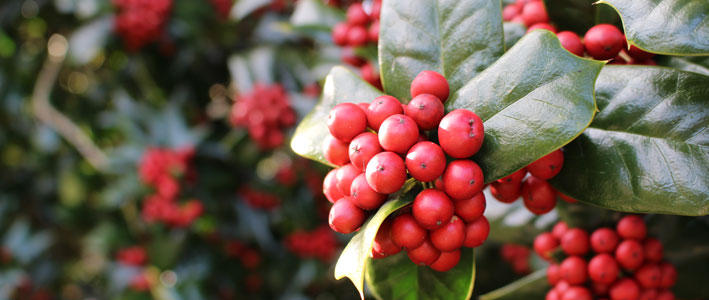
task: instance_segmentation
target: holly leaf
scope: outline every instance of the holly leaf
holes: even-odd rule
[[[564,193],[584,202],[617,211],[689,215],[709,215],[709,155],[709,108],[706,101],[709,97],[709,77],[695,73],[666,68],[633,66],[610,66],[603,69],[596,84],[596,92],[599,112],[590,127],[577,139],[566,147],[564,167],[551,183]]]
[[[324,140],[329,133],[326,122],[327,117],[331,109],[337,104],[347,102],[357,103],[362,102],[369,102],[379,96],[383,95],[381,91],[364,81],[355,74],[344,67],[338,66],[332,68],[325,81],[321,100],[314,108],[299,124],[291,141],[291,147],[295,153],[310,159],[326,164],[331,165],[324,157],[323,148],[322,144]]]
[[[455,109],[468,109],[479,115],[484,122],[485,135],[481,150],[472,158],[482,167],[486,182],[491,182],[512,173],[541,157],[561,147],[582,133],[592,120],[595,110],[595,104],[593,94],[593,84],[604,63],[578,57],[563,49],[555,35],[547,30],[536,30],[526,35],[509,50],[500,59],[461,88],[446,104],[447,111]]]
[[[386,218],[397,210],[411,203],[416,193],[410,193],[402,192],[403,196],[394,198],[384,204],[377,210],[376,214],[365,223],[354,236],[347,245],[338,259],[335,268],[335,279],[340,279],[347,277],[351,280],[359,292],[362,299],[364,299],[364,278],[366,270],[366,263],[371,254],[373,243],[379,228]],[[407,191],[415,182],[411,180],[405,185],[402,191]]]
[[[509,49],[526,34],[527,28],[523,24],[512,22],[506,22],[503,24],[504,34],[504,39],[505,49]]]
[[[483,295],[478,298],[481,300],[494,300],[517,299],[543,299],[550,288],[546,278],[546,269],[541,269],[503,287]]]
[[[447,0],[422,0],[415,3],[404,1],[384,1],[382,5],[379,47],[380,68],[383,86],[386,92],[402,100],[410,98],[409,90],[411,81],[420,72],[426,70],[434,70],[446,77],[449,83],[451,94],[471,78],[491,64],[504,52],[503,29],[502,25],[500,1],[474,0],[469,1]]]
[[[698,73],[704,75],[709,76],[709,57],[686,57],[666,56],[662,56],[658,58],[657,57],[656,61],[658,65],[666,66],[682,70],[687,71]]]
[[[396,255],[382,259],[368,259],[366,277],[367,284],[374,296],[378,299],[405,299],[409,300],[422,299],[467,299],[471,297],[475,280],[475,270],[474,249],[462,247],[460,262],[451,270],[444,272],[438,272],[426,266],[419,266],[413,263],[403,251]]]
[[[623,22],[624,31],[629,44],[633,44],[650,52],[669,55],[709,55],[709,1],[667,0],[602,0],[597,3],[609,4],[617,10]]]

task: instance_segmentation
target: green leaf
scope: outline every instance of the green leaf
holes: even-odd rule
[[[426,70],[434,70],[445,76],[449,82],[451,94],[471,78],[491,64],[504,52],[504,45],[500,1],[476,0],[467,1],[449,0],[420,0],[413,3],[408,1],[384,1],[381,13],[381,20],[379,50],[380,65],[383,86],[386,92],[402,100],[410,98],[409,91],[411,81],[420,72]]]
[[[509,299],[513,300],[520,299],[544,299],[545,296],[550,287],[546,278],[546,269],[542,269],[535,272],[509,284],[503,287],[488,293],[479,297],[480,300],[502,300]]]
[[[526,34],[527,28],[523,24],[512,22],[506,22],[503,24],[504,34],[504,41],[505,49],[509,49]]]
[[[654,53],[673,55],[709,55],[709,1],[697,0],[603,0],[598,3],[605,3],[614,7],[621,16],[626,37],[629,43]]]
[[[655,59],[658,65],[666,66],[682,70],[687,71],[698,73],[704,75],[709,76],[709,57],[682,57],[662,56]]]
[[[290,19],[290,23],[294,26],[304,28],[312,28],[330,31],[333,26],[344,19],[343,13],[339,10],[327,5],[322,1],[314,0],[302,0],[297,2],[295,9]]]
[[[709,88],[709,77],[694,73],[665,68],[634,66],[610,66],[603,69],[597,81],[596,92],[599,112],[590,127],[576,140],[566,147],[564,166],[560,174],[551,181],[553,185],[566,194],[585,202],[610,209],[629,212],[661,213],[685,215],[709,215],[709,132],[706,127],[709,122]]]
[[[323,90],[323,94],[321,100],[315,107],[300,123],[296,129],[291,142],[291,147],[295,153],[310,159],[326,164],[330,165],[324,157],[322,143],[325,138],[329,133],[326,123],[327,116],[332,108],[339,103],[348,102],[356,103],[363,102],[369,102],[379,96],[383,95],[381,91],[370,85],[355,74],[344,67],[336,66],[330,72],[326,78]]]
[[[471,110],[480,116],[484,122],[485,136],[482,148],[473,158],[481,167],[485,175],[485,181],[490,182],[508,175],[541,157],[563,146],[581,133],[592,120],[595,110],[593,94],[593,84],[604,62],[596,61],[580,58],[563,49],[555,35],[547,30],[537,30],[526,35],[512,48],[494,64],[469,82],[447,101],[447,111],[463,108]]]
[[[555,24],[560,31],[567,30],[573,31],[583,36],[587,30],[596,24],[603,23],[620,24],[620,19],[616,12],[608,6],[604,5],[594,5],[595,0],[544,0],[551,22]]]
[[[463,247],[461,251],[461,258],[458,264],[451,270],[444,272],[438,272],[426,266],[419,266],[410,261],[407,255],[403,252],[391,257],[376,260],[368,259],[366,278],[368,286],[377,299],[405,299],[409,300],[424,299],[467,299],[471,297],[475,279],[475,262],[473,249]]]
[[[340,279],[347,277],[351,280],[359,292],[363,300],[364,298],[363,292],[366,263],[371,253],[372,246],[378,230],[380,226],[388,216],[397,210],[407,205],[413,201],[414,193],[404,193],[404,197],[396,197],[382,205],[371,219],[364,224],[349,242],[338,259],[335,268],[335,279]],[[413,185],[414,181],[410,181],[406,184],[409,188]],[[408,190],[405,186],[404,191]]]

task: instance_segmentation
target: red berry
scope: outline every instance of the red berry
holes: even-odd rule
[[[406,109],[406,115],[411,117],[416,123],[421,130],[430,130],[438,127],[439,124],[444,115],[444,107],[442,102],[436,97],[430,94],[420,94],[412,99],[409,103]]]
[[[431,94],[437,97],[443,104],[448,99],[449,93],[449,86],[447,80],[440,73],[433,71],[427,70],[419,73],[413,80],[411,84],[410,91],[411,97],[413,98],[421,94]]]
[[[619,240],[618,236],[615,231],[609,228],[604,227],[598,229],[593,232],[590,238],[590,243],[593,250],[597,253],[613,253],[613,252],[618,244]]]
[[[380,24],[378,20],[375,20],[370,26],[368,30],[368,37],[370,42],[377,43],[379,38],[379,32]]]
[[[429,182],[434,180],[442,175],[446,167],[446,157],[441,148],[435,143],[427,141],[421,141],[412,146],[406,156],[405,164],[412,177],[423,182]]]
[[[617,263],[615,259],[610,255],[606,253],[602,253],[595,256],[589,261],[588,268],[589,277],[594,281],[600,283],[606,284],[610,284],[615,281],[619,274],[619,268]]]
[[[561,298],[561,300],[593,300],[591,293],[587,288],[579,286],[574,286],[572,287],[571,287],[565,292]]]
[[[372,19],[378,21],[380,17],[380,13],[382,4],[382,1],[380,0],[377,0],[373,1],[370,13]]]
[[[610,285],[596,282],[591,281],[591,287],[594,294],[598,296],[607,295],[609,290],[610,290]]]
[[[465,237],[465,224],[462,220],[455,216],[453,216],[448,223],[430,232],[430,240],[436,248],[444,252],[453,251],[460,248],[463,244]]]
[[[361,171],[365,170],[368,162],[373,156],[382,151],[382,149],[380,145],[376,134],[369,132],[364,132],[355,137],[349,144],[349,159],[353,166]]]
[[[641,287],[649,289],[658,288],[660,284],[661,280],[661,270],[659,266],[655,264],[646,264],[639,268],[635,273],[635,280],[639,283]]]
[[[430,263],[430,268],[439,272],[445,272],[451,269],[457,265],[460,259],[461,254],[460,250],[455,250],[448,252],[441,252],[440,256],[431,265]]]
[[[369,127],[370,127],[376,131],[379,131],[380,126],[384,120],[390,116],[397,114],[403,114],[404,112],[402,105],[397,99],[393,97],[388,95],[384,95],[374,99],[369,106],[367,113],[367,119]]]
[[[378,193],[372,189],[369,185],[366,180],[366,174],[361,173],[352,181],[350,191],[350,195],[352,198],[354,204],[361,208],[366,210],[370,210],[377,209],[386,199],[386,195]]]
[[[561,278],[560,269],[559,265],[557,264],[550,264],[547,269],[546,272],[548,283],[553,286],[557,284]]]
[[[548,30],[555,33],[557,32],[557,28],[554,26],[548,23],[536,23],[528,28],[527,33],[539,29],[543,29]]]
[[[340,103],[333,108],[329,113],[327,123],[330,133],[336,138],[344,142],[349,142],[356,136],[365,131],[367,124],[366,115],[358,105],[351,103]]]
[[[659,292],[655,300],[674,300],[675,298],[674,294],[671,291],[667,290],[663,290]]]
[[[336,175],[338,169],[330,170],[323,180],[323,193],[330,202],[334,203],[341,198],[345,196],[337,187],[337,180]]]
[[[649,59],[655,56],[655,54],[644,51],[634,45],[631,45],[629,50],[628,51],[629,56],[630,56],[634,59],[640,61],[644,61]]]
[[[357,25],[352,27],[348,30],[347,37],[347,41],[349,46],[358,47],[363,46],[367,43],[368,39],[368,34],[367,29],[363,26]]]
[[[446,194],[436,189],[426,189],[419,193],[414,200],[412,209],[413,215],[417,222],[423,227],[427,229],[436,229],[448,223],[453,215],[454,211],[454,207],[452,202]]]
[[[665,289],[670,288],[676,283],[677,276],[677,272],[675,268],[672,264],[665,262],[659,264],[660,270],[661,270],[661,274],[660,287]]]
[[[541,257],[547,260],[551,260],[551,254],[559,245],[559,241],[550,233],[546,232],[538,235],[534,240],[533,247],[536,253]]]
[[[397,114],[389,117],[383,121],[379,129],[379,141],[382,148],[388,151],[392,151],[400,154],[404,154],[417,142],[419,134],[419,130],[414,120],[407,116],[401,114]]]
[[[644,251],[641,244],[635,240],[625,240],[619,244],[615,252],[615,257],[619,264],[625,269],[630,270],[634,270],[641,266],[643,262],[644,256]]]
[[[368,62],[366,63],[360,67],[360,73],[362,78],[373,86],[379,89],[381,89],[381,85],[380,76],[377,69],[370,63]]]
[[[467,247],[472,248],[482,245],[487,238],[490,230],[490,226],[488,221],[486,217],[482,216],[473,222],[468,223],[466,226],[466,232],[464,241],[463,246]]]
[[[367,114],[368,108],[370,103],[362,102],[358,102],[360,103],[355,103],[363,110],[361,111],[365,112],[365,116]],[[369,65],[368,62],[367,65]]]
[[[332,33],[332,37],[333,41],[336,45],[343,46],[347,44],[348,40],[347,34],[350,28],[350,25],[344,22],[336,24],[333,28]]]
[[[565,291],[569,289],[570,285],[569,283],[564,280],[563,279],[559,281],[554,288],[559,294],[563,294]]]
[[[625,37],[621,31],[613,25],[607,24],[598,24],[589,29],[584,36],[584,41],[586,52],[594,58],[600,60],[605,60],[614,58],[618,54],[625,44]]]
[[[346,12],[346,19],[349,24],[356,25],[366,25],[369,21],[369,17],[364,10],[361,3],[352,3],[348,8]]]
[[[347,164],[349,162],[348,149],[348,144],[339,140],[329,134],[325,139],[323,146],[324,155],[327,161],[335,165],[340,166]]]
[[[530,175],[522,184],[522,195],[525,207],[532,213],[539,215],[547,213],[555,207],[556,203],[556,193],[549,183],[543,180]]]
[[[657,299],[658,291],[655,289],[643,289],[645,290],[641,290],[638,300],[655,300]]]
[[[622,218],[617,224],[616,229],[621,238],[628,239],[634,239],[640,241],[644,239],[647,233],[647,229],[644,220],[640,216],[634,215],[629,215]]]
[[[403,248],[411,249],[416,248],[422,244],[427,237],[427,231],[418,224],[412,215],[408,214],[402,214],[394,219],[391,230],[391,238],[395,244]]]
[[[396,153],[386,151],[376,154],[369,162],[366,169],[366,176],[367,182],[374,191],[384,194],[390,194],[399,190],[403,185],[406,179],[406,172],[404,162]]]
[[[562,150],[555,150],[527,166],[527,171],[532,175],[538,178],[546,180],[550,179],[554,177],[560,172],[563,165],[564,156]]]
[[[366,213],[352,203],[351,197],[343,197],[334,203],[329,213],[329,225],[334,231],[345,234],[353,232],[359,229],[364,222]]]
[[[440,144],[445,153],[455,158],[464,158],[469,157],[478,152],[482,144],[484,136],[484,128],[482,120],[474,113],[465,109],[456,109],[447,114],[441,119],[438,130],[438,136]]]
[[[589,237],[586,231],[578,228],[574,228],[568,230],[562,237],[561,242],[561,246],[564,252],[568,255],[583,255],[587,253],[589,249]]]
[[[560,221],[553,227],[552,231],[552,235],[558,239],[559,239],[560,241],[563,236],[568,230],[569,229],[566,223],[562,221]]]
[[[523,6],[511,4],[504,7],[502,14],[503,16],[503,21],[510,21],[515,17],[521,14]]]
[[[463,200],[472,197],[481,191],[483,187],[484,180],[482,171],[476,163],[470,160],[456,160],[449,163],[443,174],[444,191],[451,197],[456,200]]]
[[[654,238],[648,238],[643,242],[643,247],[645,251],[644,256],[645,260],[652,262],[658,263],[662,260],[663,256],[663,247],[660,241]]]
[[[471,198],[467,199],[454,201],[454,214],[461,218],[467,223],[473,222],[474,221],[483,215],[486,207],[486,202],[485,198],[484,193],[480,192]]]
[[[587,266],[586,261],[582,258],[578,256],[570,256],[563,260],[560,266],[560,270],[561,278],[565,281],[572,285],[577,285],[582,284],[586,281],[587,277]]]
[[[609,291],[610,298],[613,300],[635,300],[639,297],[640,293],[640,289],[635,281],[629,278],[622,278],[614,283],[611,287]]]
[[[582,42],[580,37],[575,33],[571,31],[562,31],[556,34],[563,48],[576,55],[582,57],[584,56],[584,46]]]
[[[497,180],[490,185],[490,191],[493,196],[500,201],[504,203],[512,203],[520,197],[521,193],[522,181],[526,173],[526,168],[523,168],[501,179]]]
[[[353,47],[343,47],[341,53],[341,60],[346,63],[355,67],[359,67],[364,65],[368,62],[363,58],[358,56],[355,52]]]
[[[341,167],[336,170],[338,170],[336,174],[337,182],[337,186],[340,192],[346,196],[350,196],[352,182],[361,172],[351,164],[346,165]]]
[[[545,297],[545,300],[560,300],[561,298],[561,297],[557,291],[555,290],[557,289],[552,289],[548,291]]]
[[[436,261],[439,257],[442,252],[435,248],[431,242],[426,238],[421,245],[413,249],[408,249],[407,254],[411,261],[418,265],[430,265]]]
[[[549,23],[549,18],[547,14],[546,10],[542,1],[533,1],[524,5],[521,15],[525,25],[528,27],[538,23]]]
[[[557,190],[557,195],[564,201],[568,203],[576,203],[579,201],[567,195],[562,193]]]
[[[384,221],[378,230],[378,231],[373,244],[373,251],[378,254],[386,257],[400,252],[401,248],[392,241],[391,234],[392,222],[390,218]]]

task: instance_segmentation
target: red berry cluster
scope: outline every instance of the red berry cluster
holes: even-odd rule
[[[563,166],[564,156],[562,150],[556,150],[527,166],[503,178],[491,183],[490,188],[490,192],[495,198],[504,203],[512,203],[522,196],[525,207],[531,212],[539,215],[548,213],[555,207],[557,193],[566,201],[573,203],[575,200],[557,192],[547,181],[558,174]],[[531,174],[525,179],[527,173]]]
[[[125,265],[134,266],[140,266],[144,265],[147,261],[147,254],[144,248],[140,246],[132,246],[126,248],[120,249],[116,254],[116,260],[121,263]]]
[[[527,274],[531,272],[531,268],[529,263],[529,259],[531,252],[530,248],[522,245],[514,244],[504,244],[500,249],[500,254],[503,260],[509,264],[510,264],[513,270],[516,274],[523,275]]]
[[[536,253],[552,263],[547,270],[548,281],[554,287],[546,295],[546,300],[583,300],[600,299],[623,300],[670,300],[675,298],[669,289],[675,284],[677,273],[673,265],[663,260],[663,247],[660,241],[647,235],[647,229],[644,220],[640,216],[630,215],[622,218],[616,225],[615,229],[604,227],[596,229],[590,236],[585,230],[578,228],[570,228],[563,222],[557,223],[551,232],[542,233],[535,238],[534,247]],[[554,252],[560,247],[566,257],[558,265],[554,261]]]
[[[549,23],[550,20],[546,10],[544,4],[541,0],[517,0],[516,2],[508,5],[503,9],[503,19],[506,21],[521,23],[528,27],[528,32],[537,29],[546,29],[556,33],[563,47],[578,56],[583,57],[584,52],[595,59],[602,60],[613,59],[611,63],[620,64],[633,64],[656,65],[651,59],[654,54],[643,51],[633,45],[626,53],[627,45],[625,35],[616,27],[609,24],[599,24],[589,29],[582,40],[577,34],[571,31],[562,31],[557,33],[557,28],[553,25]]]
[[[240,189],[238,193],[245,201],[248,205],[254,208],[266,210],[272,210],[280,206],[281,202],[279,198],[275,195],[265,191],[257,190],[249,186],[245,186]]]
[[[311,231],[297,230],[286,237],[284,242],[287,249],[288,249],[299,257],[304,258],[316,258],[325,263],[329,263],[337,252],[338,244],[336,237],[328,227],[323,225]]]
[[[327,123],[331,135],[325,141],[325,156],[328,161],[340,167],[327,173],[323,185],[324,194],[333,204],[329,216],[330,228],[341,233],[349,233],[357,230],[365,220],[365,211],[378,209],[389,195],[401,189],[409,175],[426,187],[415,198],[410,210],[386,221],[379,231],[373,250],[373,257],[378,258],[396,254],[404,247],[413,262],[441,271],[455,267],[460,257],[459,247],[477,247],[485,241],[489,232],[489,223],[482,215],[486,205],[482,192],[484,180],[481,168],[469,158],[479,150],[483,141],[484,132],[482,120],[473,112],[463,109],[455,110],[444,116],[444,104],[449,94],[449,87],[445,77],[433,71],[423,71],[416,76],[410,87],[412,99],[408,105],[403,105],[393,96],[381,96],[366,104],[343,103],[334,107],[329,114]],[[438,143],[428,141],[425,132],[437,130]],[[453,158],[449,164],[446,156]]]
[[[354,47],[362,47],[370,44],[377,45],[379,37],[379,19],[381,7],[381,0],[375,0],[371,4],[368,14],[361,3],[354,3],[349,6],[346,13],[346,21],[339,23],[333,27],[332,34],[332,38],[335,44],[344,47],[342,53],[342,60],[351,65],[359,68],[362,78],[374,86],[380,89],[382,88],[379,74],[377,68],[370,63],[366,59],[355,54]]]
[[[203,206],[201,202],[195,199],[187,201],[179,206],[177,202],[177,198],[180,192],[180,180],[193,181],[195,177],[194,169],[189,165],[194,153],[194,148],[188,147],[176,150],[161,148],[150,148],[144,153],[139,166],[139,174],[142,182],[154,189],[156,193],[146,197],[143,204],[142,215],[147,222],[163,222],[174,227],[186,227],[202,214]]]
[[[227,241],[224,245],[224,250],[227,256],[231,257],[238,258],[243,266],[247,269],[252,270],[257,268],[261,265],[262,261],[262,257],[261,253],[258,249],[249,246],[237,240],[233,240],[231,241]]]
[[[172,4],[172,0],[112,0],[118,11],[115,20],[115,28],[117,32],[123,39],[126,48],[130,51],[136,51],[147,44],[160,38],[163,33],[163,28],[169,15]]]
[[[261,149],[266,150],[274,149],[282,144],[285,139],[285,135],[284,131],[293,126],[296,121],[296,115],[290,104],[290,100],[286,92],[282,86],[277,84],[270,85],[260,84],[256,84],[250,92],[239,94],[231,110],[230,120],[231,124],[236,127],[245,127],[251,137]]]

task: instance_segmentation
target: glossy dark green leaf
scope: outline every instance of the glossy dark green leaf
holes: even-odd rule
[[[629,43],[656,53],[672,55],[709,55],[709,1],[699,0],[603,0],[598,3],[606,3],[614,7],[621,16],[625,33]]]
[[[387,93],[403,100],[410,98],[409,90],[411,81],[422,70],[434,70],[448,78],[452,94],[471,78],[491,64],[503,53],[504,49],[500,1],[476,0],[465,1],[453,0],[418,0],[413,2],[407,1],[384,1],[381,14],[379,49],[379,56],[383,87]]]
[[[494,64],[474,78],[458,91],[447,103],[447,111],[462,108],[471,110],[480,116],[484,122],[485,136],[482,148],[473,158],[481,167],[485,175],[485,181],[490,182],[503,177],[527,165],[537,159],[561,147],[583,132],[593,118],[595,107],[593,96],[593,84],[604,63],[580,58],[562,48],[554,33],[544,30],[536,30],[526,35]]]
[[[374,239],[380,226],[389,215],[413,201],[414,193],[404,193],[415,183],[412,181],[408,181],[403,190],[404,197],[395,197],[381,206],[376,213],[363,225],[346,246],[339,258],[335,267],[335,279],[340,279],[347,277],[352,281],[363,300],[364,280],[366,269],[366,263],[371,254]]]
[[[425,266],[419,266],[410,261],[407,255],[403,252],[394,256],[375,260],[369,259],[367,265],[366,280],[368,286],[375,297],[379,299],[394,300],[442,299],[446,300],[469,299],[472,293],[475,277],[475,265],[474,252],[472,248],[462,248],[460,262],[452,269],[445,272],[439,272]]]
[[[546,269],[542,269],[535,272],[509,284],[479,297],[480,300],[503,300],[510,299],[508,300],[527,299],[543,299],[550,288],[546,278]]]
[[[526,33],[527,29],[523,24],[512,22],[506,22],[503,24],[504,34],[504,41],[505,49],[509,49]]]
[[[564,193],[582,201],[613,210],[632,212],[646,212],[688,215],[709,215],[709,132],[706,127],[709,122],[709,77],[694,73],[665,68],[634,66],[610,66],[603,69],[596,84],[596,95],[599,111],[590,127],[577,139],[566,147],[564,167],[551,183]]]
[[[658,58],[657,57],[656,61],[658,65],[666,66],[682,70],[687,71],[693,72],[709,76],[709,57],[699,57],[701,56],[687,57],[662,56]]]
[[[594,5],[595,0],[544,0],[545,5],[549,16],[552,23],[555,24],[560,31],[567,30],[573,31],[583,36],[587,30],[596,24],[603,23],[617,24],[620,25],[620,19],[615,11],[610,7],[606,5]]]
[[[315,107],[299,124],[291,141],[291,147],[295,153],[305,157],[325,164],[329,164],[324,157],[322,144],[325,138],[329,133],[326,122],[329,111],[336,105],[340,103],[347,102],[357,103],[362,102],[370,102],[375,98],[382,95],[381,91],[370,85],[354,73],[343,67],[337,66],[332,69],[326,78],[323,88],[323,92],[321,100]]]

